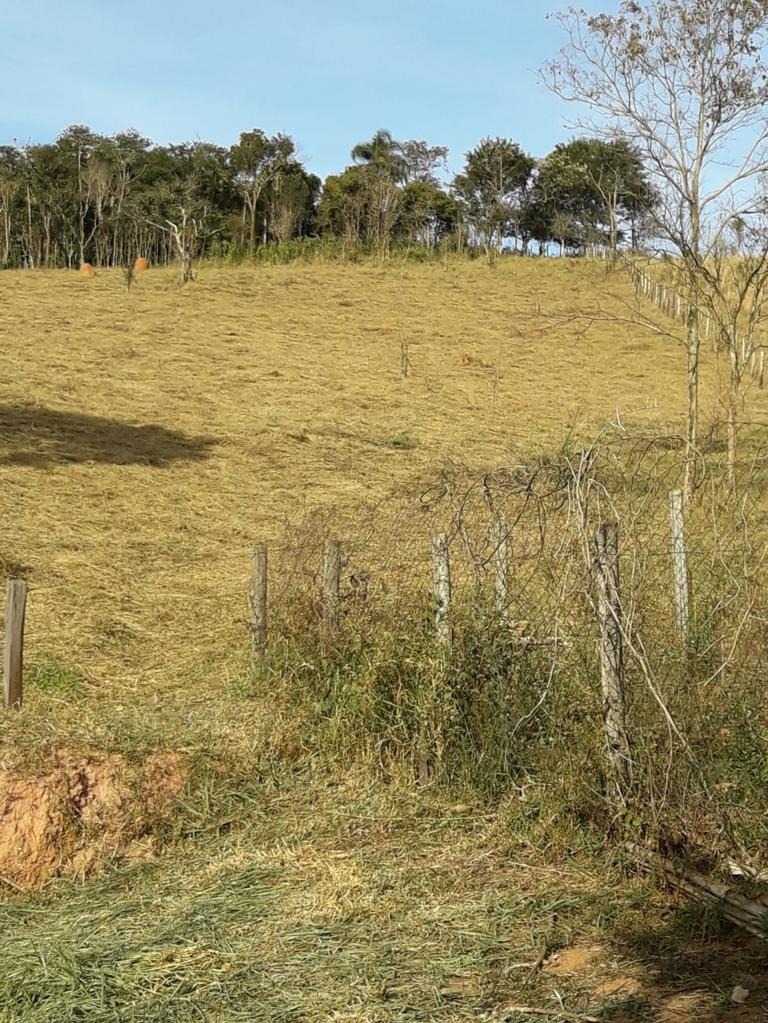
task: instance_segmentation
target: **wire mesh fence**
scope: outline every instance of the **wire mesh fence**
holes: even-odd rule
[[[759,449],[748,462],[749,477],[736,500],[716,465],[702,466],[696,494],[677,512],[680,522],[673,530],[673,503],[681,491],[686,461],[684,443],[674,437],[614,440],[542,464],[514,466],[480,474],[459,466],[446,471],[426,487],[402,491],[373,508],[359,512],[353,525],[341,526],[333,510],[317,514],[292,527],[270,552],[270,609],[273,632],[286,636],[323,621],[323,565],[329,539],[340,539],[343,551],[339,598],[341,624],[358,633],[382,623],[412,618],[415,608],[436,609],[434,539],[444,536],[449,555],[452,622],[458,630],[465,619],[477,616],[526,643],[568,642],[594,632],[594,534],[601,522],[616,521],[619,527],[623,606],[627,636],[642,636],[649,627],[664,640],[667,654],[680,645],[704,655],[715,632],[720,637],[727,622],[760,620],[765,509],[762,482],[768,454]],[[677,609],[683,583],[686,593],[685,623],[682,627]]]
[[[270,554],[270,634],[309,650],[318,639],[343,659],[386,642],[386,668],[367,673],[364,699],[378,691],[377,735],[396,725],[404,735],[410,729],[423,758],[435,761],[446,754],[449,730],[476,764],[493,762],[494,777],[530,768],[534,761],[521,751],[532,742],[548,747],[552,756],[606,757],[606,747],[626,767],[626,786],[661,817],[677,804],[671,794],[685,792],[686,812],[712,832],[733,815],[762,820],[766,710],[764,692],[768,661],[766,558],[768,551],[768,453],[754,437],[737,495],[730,490],[716,453],[698,466],[696,493],[683,503],[687,448],[678,437],[617,435],[556,459],[480,473],[455,465],[425,487],[413,487],[362,513],[345,528],[333,512],[318,514],[290,530]],[[606,523],[616,524],[618,540],[616,601],[601,611],[597,537]],[[404,677],[415,673],[425,686],[424,660],[439,668],[448,711],[436,696],[428,704],[412,693],[412,720],[404,723]],[[627,747],[617,752],[602,729],[618,691],[628,732]],[[329,596],[325,571],[328,540],[341,540],[338,594]],[[341,714],[349,711],[342,686],[333,690]],[[330,637],[327,601],[338,600]],[[617,675],[613,698],[607,688],[611,670]]]

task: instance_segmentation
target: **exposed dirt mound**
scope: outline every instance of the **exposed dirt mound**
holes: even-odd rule
[[[169,811],[186,783],[187,771],[183,758],[177,753],[159,753],[148,758],[141,768],[133,768],[120,755],[98,755],[84,756],[65,752],[59,754],[45,775],[29,779],[18,778],[6,772],[0,772],[0,877],[11,886],[25,890],[38,887],[53,877],[68,874],[87,875],[110,860],[144,858],[154,852],[149,821]]]
[[[56,875],[72,850],[71,815],[68,811],[66,794],[49,779],[21,780],[2,773],[0,777],[0,875],[14,886],[26,889],[40,884]]]
[[[187,769],[182,756],[175,752],[171,751],[156,754],[149,757],[145,763],[143,775],[143,792],[145,805],[152,811],[161,811],[171,805],[181,792],[187,779]]]
[[[584,973],[593,967],[601,952],[599,948],[575,946],[563,950],[550,960],[546,967],[547,971],[557,975],[575,975]]]
[[[114,818],[121,813],[131,796],[127,764],[121,756],[112,755],[96,759],[92,758],[81,760],[72,759],[62,764],[59,770],[62,784],[66,786],[73,811],[85,825],[111,826]]]

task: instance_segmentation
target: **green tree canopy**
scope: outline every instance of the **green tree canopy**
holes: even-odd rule
[[[490,255],[501,247],[504,238],[517,230],[521,214],[525,204],[536,161],[523,151],[517,143],[505,138],[486,138],[473,150],[466,154],[465,169],[453,179],[452,191],[463,212],[467,223],[479,241]]]

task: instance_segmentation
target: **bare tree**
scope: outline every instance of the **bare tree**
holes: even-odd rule
[[[589,108],[575,123],[599,137],[615,138],[617,132],[642,153],[660,200],[656,216],[658,240],[677,254],[687,293],[688,410],[687,437],[692,453],[699,440],[699,405],[700,309],[705,299],[707,271],[735,217],[748,218],[761,208],[761,177],[768,169],[768,67],[762,54],[768,28],[768,0],[622,0],[618,14],[590,15],[573,7],[555,16],[567,33],[568,44],[543,72],[548,85],[558,96]],[[687,472],[687,492],[693,487],[693,472]],[[731,322],[733,311],[730,307],[725,319]]]
[[[182,286],[194,280],[193,262],[201,253],[206,241],[216,232],[206,228],[207,212],[205,206],[195,208],[188,195],[180,198],[175,219],[166,218],[164,224],[147,221],[150,225],[168,236],[179,264],[179,282]]]

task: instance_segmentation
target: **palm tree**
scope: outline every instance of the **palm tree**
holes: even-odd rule
[[[401,145],[388,130],[381,129],[375,133],[371,140],[359,143],[352,149],[351,158],[356,163],[373,167],[384,172],[394,181],[400,182],[405,179],[407,172],[406,160],[403,154]]]
[[[374,243],[382,258],[388,253],[391,236],[397,218],[401,191],[399,187],[407,178],[407,166],[400,143],[395,140],[389,131],[379,130],[370,141],[361,143],[354,147],[351,154],[352,160],[365,168],[366,188],[368,195],[368,236]]]

